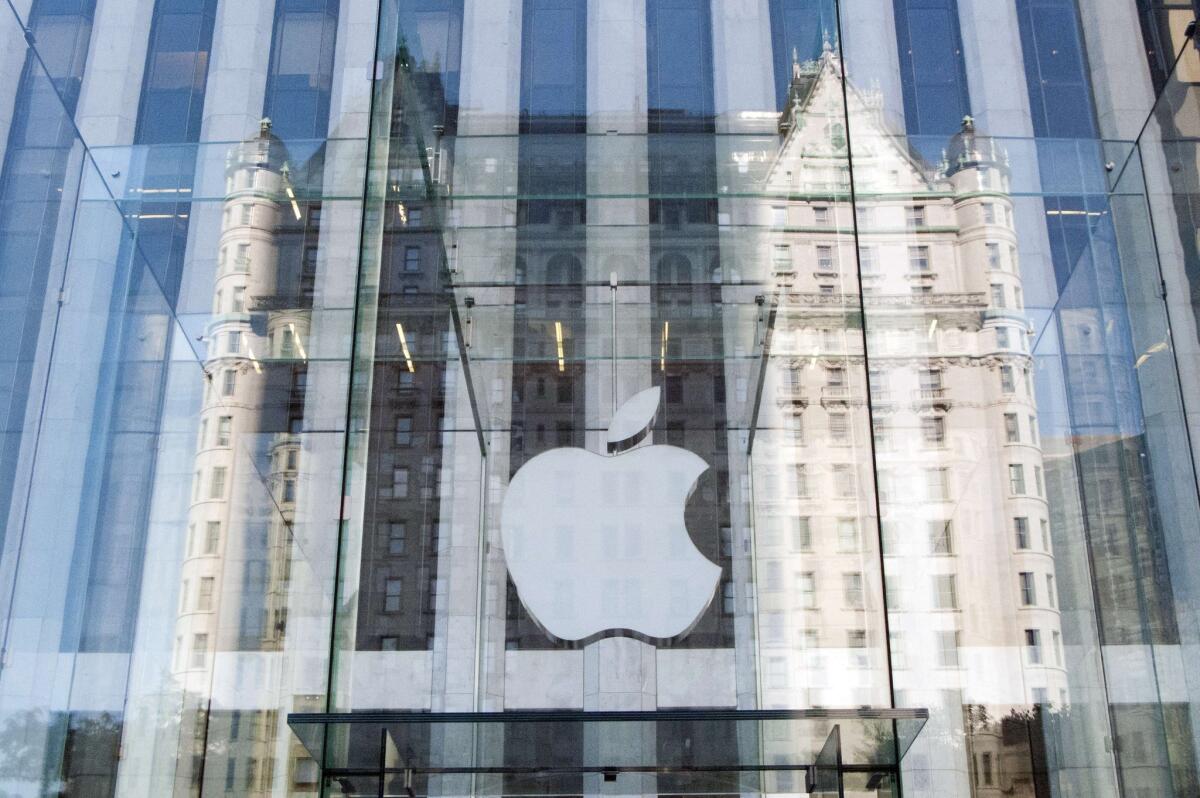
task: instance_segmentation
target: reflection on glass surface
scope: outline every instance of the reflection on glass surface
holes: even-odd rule
[[[1042,796],[1193,795],[1197,789],[1200,701],[1194,682],[1197,502],[1187,404],[1195,390],[1195,124],[1196,51],[1155,68],[1162,94],[1138,140],[1108,139],[1131,88],[1108,64],[1122,35],[1160,48],[1168,8],[1146,3],[1144,32],[1087,28],[1070,0],[982,4],[944,0],[633,0],[282,0],[274,5],[154,2],[131,54],[109,46],[123,3],[42,0],[1,13],[0,293],[11,344],[0,359],[3,654],[0,658],[0,793],[19,795],[732,794]]]

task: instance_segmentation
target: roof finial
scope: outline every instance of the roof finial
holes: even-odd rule
[[[798,49],[794,47],[792,55],[792,79],[800,79],[800,64],[798,56]]]
[[[260,136],[265,138],[269,135],[271,128],[272,122],[269,117],[263,117],[260,121]]]

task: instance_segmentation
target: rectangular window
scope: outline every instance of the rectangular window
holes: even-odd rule
[[[242,334],[240,331],[231,331],[227,333],[226,342],[226,354],[239,354],[241,349]]]
[[[249,243],[238,243],[235,261],[235,271],[242,272],[248,272],[250,266],[249,247]]]
[[[860,549],[858,526],[855,518],[840,518],[838,521],[838,550],[844,553],[855,552]]]
[[[906,207],[906,221],[908,228],[924,226],[926,222],[925,206],[921,205],[912,205]]]
[[[940,416],[925,416],[921,418],[921,423],[923,439],[926,444],[932,446],[942,446],[945,442],[945,419]]]
[[[1032,665],[1041,665],[1043,661],[1040,630],[1036,629],[1026,629],[1024,633],[1027,662]]]
[[[252,207],[249,203],[239,205],[239,223],[242,225],[250,225],[252,220]]]
[[[999,244],[990,242],[986,244],[988,268],[992,270],[997,270],[1001,269],[1001,253]]]
[[[1034,574],[1031,572],[1019,572],[1019,578],[1020,598],[1022,606],[1036,606],[1036,587],[1034,579]]]
[[[414,246],[406,246],[404,250],[404,272],[419,272],[421,265],[421,251],[420,247]]]
[[[937,657],[939,667],[948,668],[954,668],[959,667],[959,633],[955,631],[939,631],[934,633],[937,646]]]
[[[1010,348],[1010,333],[1008,327],[997,327],[995,332],[997,348],[1005,349]]]
[[[949,555],[954,553],[952,529],[952,522],[948,520],[934,520],[929,522],[930,550],[932,554],[943,555]]]
[[[219,499],[223,497],[225,492],[225,485],[227,468],[222,466],[217,466],[212,469],[210,480],[210,485],[209,498],[214,499]]]
[[[1063,654],[1061,638],[1061,634],[1057,631],[1052,631],[1052,639],[1053,651],[1055,659],[1055,664],[1060,667],[1063,666]]]
[[[847,414],[843,413],[829,413],[830,438],[834,443],[844,443],[848,441],[849,431],[849,427]]]
[[[223,371],[221,395],[227,397],[232,397],[236,390],[236,372],[232,369],[227,369]]]
[[[1031,442],[1036,446],[1040,443],[1036,416],[1032,415],[1028,415],[1028,422]]]
[[[909,246],[908,251],[909,263],[910,271],[914,272],[923,273],[930,271],[931,267],[930,256],[930,251],[928,246]]]
[[[1043,550],[1050,553],[1051,547],[1051,543],[1048,520],[1040,519],[1039,522]]]
[[[218,549],[220,541],[220,521],[208,521],[205,529],[204,550],[204,554],[208,555],[215,554]]]
[[[1014,413],[1004,413],[1004,424],[1006,443],[1016,443],[1020,441],[1018,416]]]
[[[843,591],[844,607],[851,609],[862,609],[864,605],[863,578],[861,572],[848,572],[843,574]]]
[[[1027,517],[1014,517],[1015,544],[1017,549],[1025,550],[1030,548],[1029,531],[1029,521]]]
[[[1010,491],[1011,495],[1024,495],[1026,491],[1025,479],[1023,465],[1019,464],[1010,464],[1008,468],[1009,473]]]
[[[204,668],[207,662],[208,642],[208,635],[204,633],[198,633],[193,635],[193,640],[191,662],[191,668]]]
[[[1044,498],[1045,496],[1044,474],[1042,466],[1034,465],[1035,487],[1038,496]]]
[[[777,270],[787,270],[791,268],[791,261],[790,246],[786,244],[778,244],[773,246],[773,264]]]
[[[949,472],[945,467],[926,470],[926,491],[928,499],[934,501],[950,501]]]
[[[396,577],[385,579],[384,590],[384,603],[383,612],[394,613],[401,611],[401,604],[403,580]]]
[[[816,595],[815,574],[812,572],[805,572],[798,575],[797,580],[797,593],[799,600],[800,606],[805,609],[814,609],[816,606]]]
[[[1045,578],[1047,599],[1048,605],[1052,608],[1057,608],[1057,598],[1055,586],[1055,579],[1053,575],[1047,574]]]
[[[994,308],[1001,309],[1006,308],[1006,300],[1004,286],[1000,284],[991,284],[990,289],[991,303]]]
[[[993,754],[990,752],[983,752],[981,755],[981,776],[983,785],[991,787],[994,783],[994,777]]]
[[[949,610],[958,609],[957,600],[956,577],[951,575],[934,575],[934,608],[942,610]]]
[[[1003,393],[1010,394],[1015,392],[1015,381],[1012,367],[1007,365],[1000,366],[1000,375],[1001,389]]]
[[[859,260],[861,272],[866,275],[870,275],[877,274],[879,270],[877,251],[875,247],[867,246],[862,246],[859,251]]]
[[[854,477],[854,473],[850,465],[843,464],[835,464],[833,467],[835,490],[839,497],[846,498],[854,497],[856,494],[856,487]]]
[[[395,467],[393,471],[392,498],[406,498],[409,493],[409,469],[405,467]]]
[[[245,286],[237,286],[232,289],[232,303],[231,312],[236,313],[241,313],[245,311]]]
[[[406,533],[407,531],[405,522],[392,522],[388,524],[388,553],[391,555],[401,555],[405,553],[406,547]]]
[[[830,218],[829,208],[826,206],[813,206],[815,224],[823,226],[829,224]]]
[[[782,206],[773,206],[771,209],[771,225],[777,227],[784,227],[787,223],[787,208]]]
[[[817,264],[817,269],[819,272],[826,273],[834,272],[833,248],[829,246],[816,246]]]
[[[813,542],[811,528],[811,519],[808,517],[800,517],[795,519],[794,524],[792,544],[795,551],[802,552],[806,552],[811,551]]]
[[[216,434],[216,445],[219,447],[226,447],[230,446],[231,440],[232,416],[221,416],[218,420]]]
[[[994,203],[983,203],[982,206],[983,224],[992,225],[996,223],[996,209]]]
[[[210,611],[212,607],[215,579],[212,577],[201,577],[199,584],[199,589],[197,597],[197,610],[202,611]]]
[[[793,470],[795,495],[800,498],[807,498],[809,494],[807,467],[803,464],[796,464]]]
[[[407,446],[412,444],[413,420],[412,416],[397,416],[395,419],[394,436],[394,443],[398,446]]]

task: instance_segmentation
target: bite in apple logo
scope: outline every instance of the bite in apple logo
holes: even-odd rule
[[[535,456],[513,476],[501,508],[501,534],[507,567],[524,606],[546,634],[562,640],[577,641],[604,633],[625,633],[657,640],[677,638],[690,631],[713,599],[722,570],[695,547],[684,524],[685,507],[700,475],[709,467],[702,458],[682,448],[660,444],[633,449],[646,435],[659,405],[659,387],[637,393],[616,412],[607,431],[608,456],[577,448],[559,448]]]

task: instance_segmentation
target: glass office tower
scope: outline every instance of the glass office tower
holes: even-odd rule
[[[1200,406],[1200,105],[1190,3],[1087,0],[13,0],[0,10],[0,641],[0,796],[440,796],[729,795],[1128,798],[1200,795]]]

